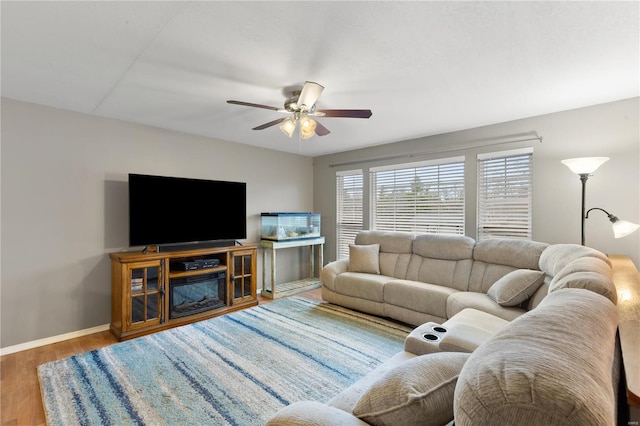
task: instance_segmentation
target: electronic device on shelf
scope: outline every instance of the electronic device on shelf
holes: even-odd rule
[[[182,260],[171,261],[170,266],[171,271],[188,271],[205,269],[214,268],[220,266],[220,260],[215,258],[209,259]]]
[[[201,259],[196,261],[199,265],[201,269],[211,268],[216,267],[220,265],[220,260],[216,258],[212,258],[214,259]]]

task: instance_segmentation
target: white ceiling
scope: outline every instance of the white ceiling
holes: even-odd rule
[[[13,2],[1,1],[1,91],[5,97],[283,151],[315,156],[431,135],[639,96],[640,2],[362,2],[270,2],[201,2],[109,1],[67,2]],[[279,112],[227,104],[225,100],[232,99],[281,107],[291,86],[300,86],[306,79],[326,86],[316,105],[326,109],[372,109],[371,119],[329,118],[319,119],[333,133],[303,141],[287,138],[276,126],[257,132],[251,128],[280,117]]]

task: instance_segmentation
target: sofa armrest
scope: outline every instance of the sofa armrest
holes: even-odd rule
[[[351,414],[339,409],[319,402],[311,401],[299,401],[281,409],[272,417],[268,421],[265,426],[333,426],[337,425],[346,426],[366,426],[367,424]]]
[[[323,285],[329,289],[335,292],[335,287],[334,283],[337,276],[342,273],[347,272],[348,268],[348,259],[341,259],[329,263],[323,268],[320,274],[320,279]]]

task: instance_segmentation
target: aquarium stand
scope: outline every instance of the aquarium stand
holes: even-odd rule
[[[321,283],[319,278],[320,270],[323,264],[323,247],[325,240],[324,236],[323,237],[311,238],[277,242],[269,240],[261,240],[262,254],[262,272],[263,276],[261,293],[263,297],[274,299],[291,295],[312,289],[320,287]],[[284,283],[277,283],[276,274],[277,269],[276,260],[276,252],[280,249],[294,248],[309,247],[309,277],[302,279]],[[270,280],[267,280],[267,252],[270,252],[271,257],[270,268]],[[315,270],[315,247],[319,245],[318,256],[318,271],[317,276]]]

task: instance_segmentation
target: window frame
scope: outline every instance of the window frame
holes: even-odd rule
[[[531,240],[533,235],[532,211],[533,207],[533,147],[480,154],[476,155],[477,167],[477,198],[476,221],[476,240],[495,238],[507,238]],[[487,192],[494,192],[493,197]]]
[[[343,259],[349,257],[349,244],[354,244],[356,234],[364,228],[364,174],[362,169],[336,172],[336,259]],[[360,192],[360,201],[358,206],[357,200],[357,196],[351,198],[351,202],[345,204],[346,200],[344,196],[346,191]],[[345,178],[351,178],[351,184],[345,189]]]
[[[445,158],[375,167],[370,169],[370,228],[385,231],[398,231],[461,235],[465,235],[465,177],[466,169],[464,156]],[[383,201],[381,191],[385,191],[390,198],[388,202]],[[406,198],[403,203],[398,203],[398,197]],[[388,189],[381,188],[386,184]],[[457,192],[457,196],[449,195]]]

